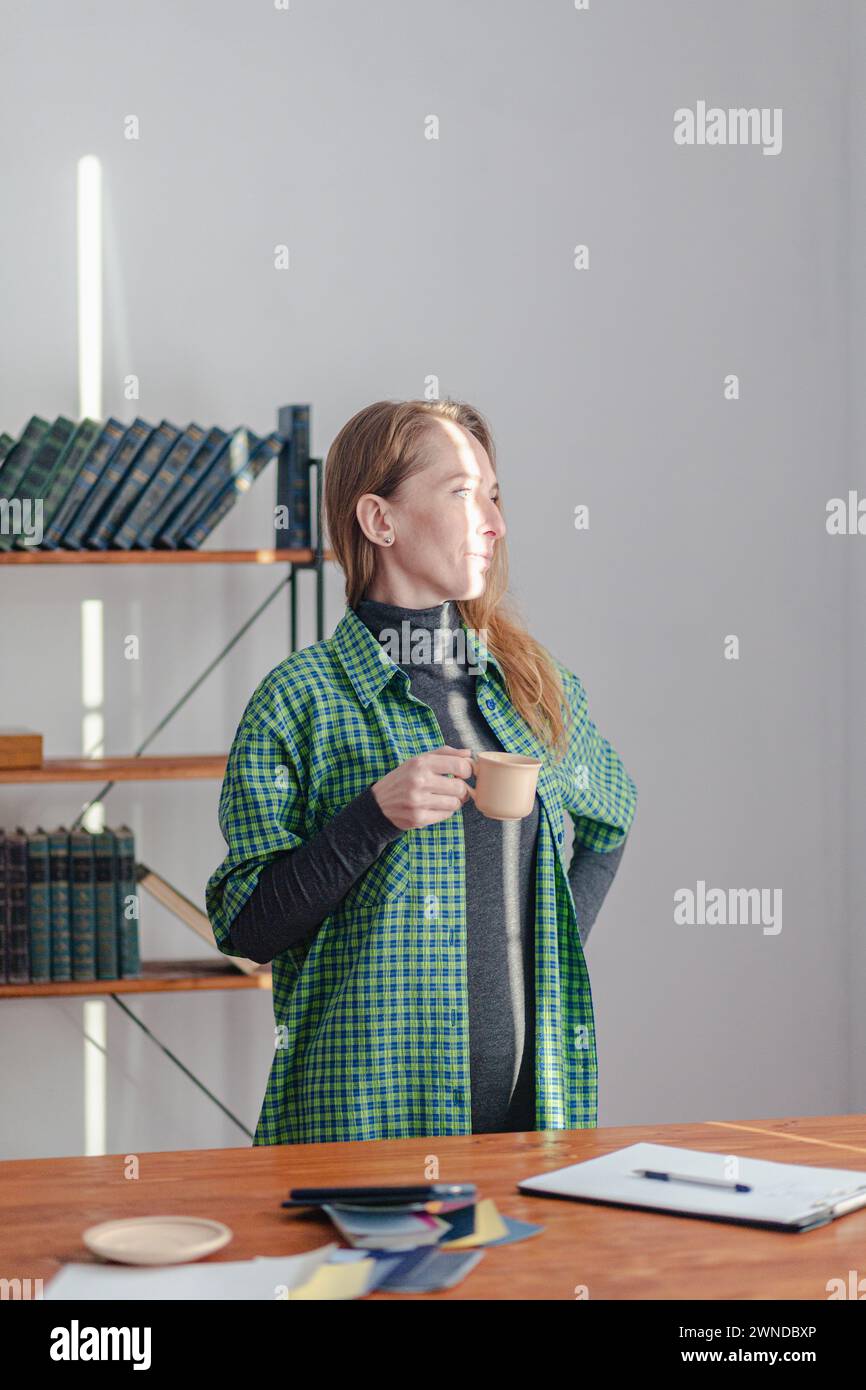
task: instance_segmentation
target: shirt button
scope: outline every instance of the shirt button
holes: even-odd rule
[[[562,843],[563,837],[563,835],[561,831],[557,833],[557,839],[558,843]]]
[[[495,709],[495,701],[491,699],[487,699],[486,704],[488,709]]]

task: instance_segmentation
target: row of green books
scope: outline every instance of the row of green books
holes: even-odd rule
[[[95,832],[60,827],[52,831],[0,831],[0,981],[11,983],[136,978],[140,976],[138,913],[134,836],[127,826]]]
[[[286,407],[280,414],[280,430],[263,437],[243,428],[229,432],[192,423],[182,430],[164,419],[157,427],[138,417],[128,426],[113,417],[102,423],[87,418],[77,423],[60,415],[52,423],[33,415],[18,439],[7,433],[0,434],[0,549],[84,550],[197,549],[274,458],[286,457],[283,519],[277,545],[309,547],[309,405]]]

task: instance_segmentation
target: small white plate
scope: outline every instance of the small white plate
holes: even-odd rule
[[[225,1246],[232,1238],[232,1231],[224,1223],[209,1219],[179,1216],[151,1216],[136,1218],[126,1218],[104,1222],[86,1229],[81,1238],[89,1250],[107,1260],[133,1265],[162,1265],[184,1263],[202,1258]]]

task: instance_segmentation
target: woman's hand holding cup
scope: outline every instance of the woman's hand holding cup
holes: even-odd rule
[[[474,791],[465,780],[474,774],[469,749],[444,746],[406,760],[371,786],[373,794],[384,815],[396,826],[403,830],[423,827],[445,819],[463,806],[469,797],[474,798]]]

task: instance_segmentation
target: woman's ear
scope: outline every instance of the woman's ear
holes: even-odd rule
[[[365,493],[358,500],[356,507],[356,519],[364,535],[375,544],[388,544],[388,536],[393,536],[393,525],[387,512],[385,500],[374,493]]]

